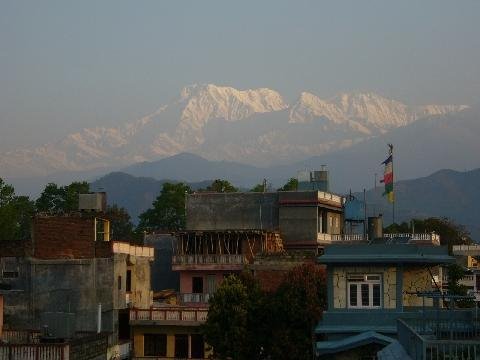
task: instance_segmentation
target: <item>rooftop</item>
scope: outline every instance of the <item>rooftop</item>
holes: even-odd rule
[[[439,246],[408,244],[364,244],[343,244],[339,245],[335,244],[330,245],[325,248],[324,255],[318,258],[318,263],[331,264],[354,264],[373,263],[377,264],[394,263],[398,264],[407,263],[415,263],[422,264],[429,263],[433,264],[446,263],[450,263],[455,261],[454,257],[448,255],[447,247]]]

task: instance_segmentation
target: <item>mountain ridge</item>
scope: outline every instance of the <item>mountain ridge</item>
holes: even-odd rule
[[[150,161],[183,152],[190,152],[212,159],[220,159],[266,165],[299,159],[308,156],[324,154],[356,143],[370,137],[379,135],[428,115],[463,110],[465,105],[428,105],[417,109],[372,93],[341,94],[329,100],[322,100],[314,94],[303,92],[294,104],[289,105],[277,91],[266,88],[239,90],[231,87],[205,84],[185,87],[176,100],[141,118],[117,127],[103,127],[87,128],[68,135],[61,140],[33,148],[19,149],[0,154],[0,163],[3,175],[11,177],[44,176],[53,172],[93,170],[97,168],[112,167],[120,168],[137,162]],[[242,124],[248,124],[254,126],[258,123],[264,124],[262,132],[254,132]],[[226,142],[222,135],[226,133],[233,133],[233,128],[236,132]],[[217,136],[208,136],[214,132]]]

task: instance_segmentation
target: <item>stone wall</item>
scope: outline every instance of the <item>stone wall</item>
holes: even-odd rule
[[[409,292],[426,291],[432,291],[432,279],[429,272],[427,268],[421,267],[415,267],[413,268],[405,269],[403,279],[403,287],[402,291],[403,295],[403,306],[423,306],[423,299],[415,294],[408,294]],[[425,298],[425,306],[433,306],[433,299],[429,298]]]

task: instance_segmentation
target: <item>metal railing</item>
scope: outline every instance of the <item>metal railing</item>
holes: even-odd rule
[[[477,321],[471,319],[457,320],[453,318],[443,320],[423,319],[397,319],[398,338],[400,342],[409,355],[414,360],[455,359],[473,360],[480,358],[480,328]]]
[[[434,243],[439,245],[440,243],[440,237],[438,234],[432,233],[396,233],[388,234],[390,233],[386,233],[382,235],[384,238],[389,239],[395,240],[396,239],[407,239],[411,241],[426,241]]]
[[[363,241],[368,240],[368,234],[366,238],[365,237],[363,234],[337,234],[335,235],[331,235],[332,241],[357,241]]]
[[[401,344],[409,356],[414,360],[422,360],[426,359],[426,345],[422,337],[403,320],[398,318],[397,323],[398,339]]]
[[[41,335],[41,332],[37,330],[3,330],[0,340],[1,340],[7,343],[14,344],[34,344],[39,343],[39,339]]]
[[[245,255],[239,254],[215,254],[203,255],[200,254],[196,255],[176,255],[172,256],[172,265],[187,265],[210,264],[228,264],[241,265],[246,263]]]
[[[137,309],[130,309],[130,321],[168,321],[191,322],[205,322],[207,318],[208,312],[208,308],[202,308],[170,307],[163,308]]]
[[[183,303],[208,303],[209,300],[211,296],[211,294],[207,293],[181,293],[179,294],[178,294],[180,302]]]

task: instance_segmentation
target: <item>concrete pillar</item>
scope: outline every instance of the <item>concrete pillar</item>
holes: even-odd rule
[[[327,266],[327,298],[328,302],[327,307],[328,310],[332,311],[334,307],[334,300],[333,281],[333,270],[332,266]]]
[[[191,336],[192,335],[188,334],[188,358],[191,358]]]
[[[167,334],[167,357],[170,358],[174,358],[175,354],[175,335],[173,334]]]
[[[403,265],[400,265],[396,267],[396,307],[397,311],[403,311]]]

